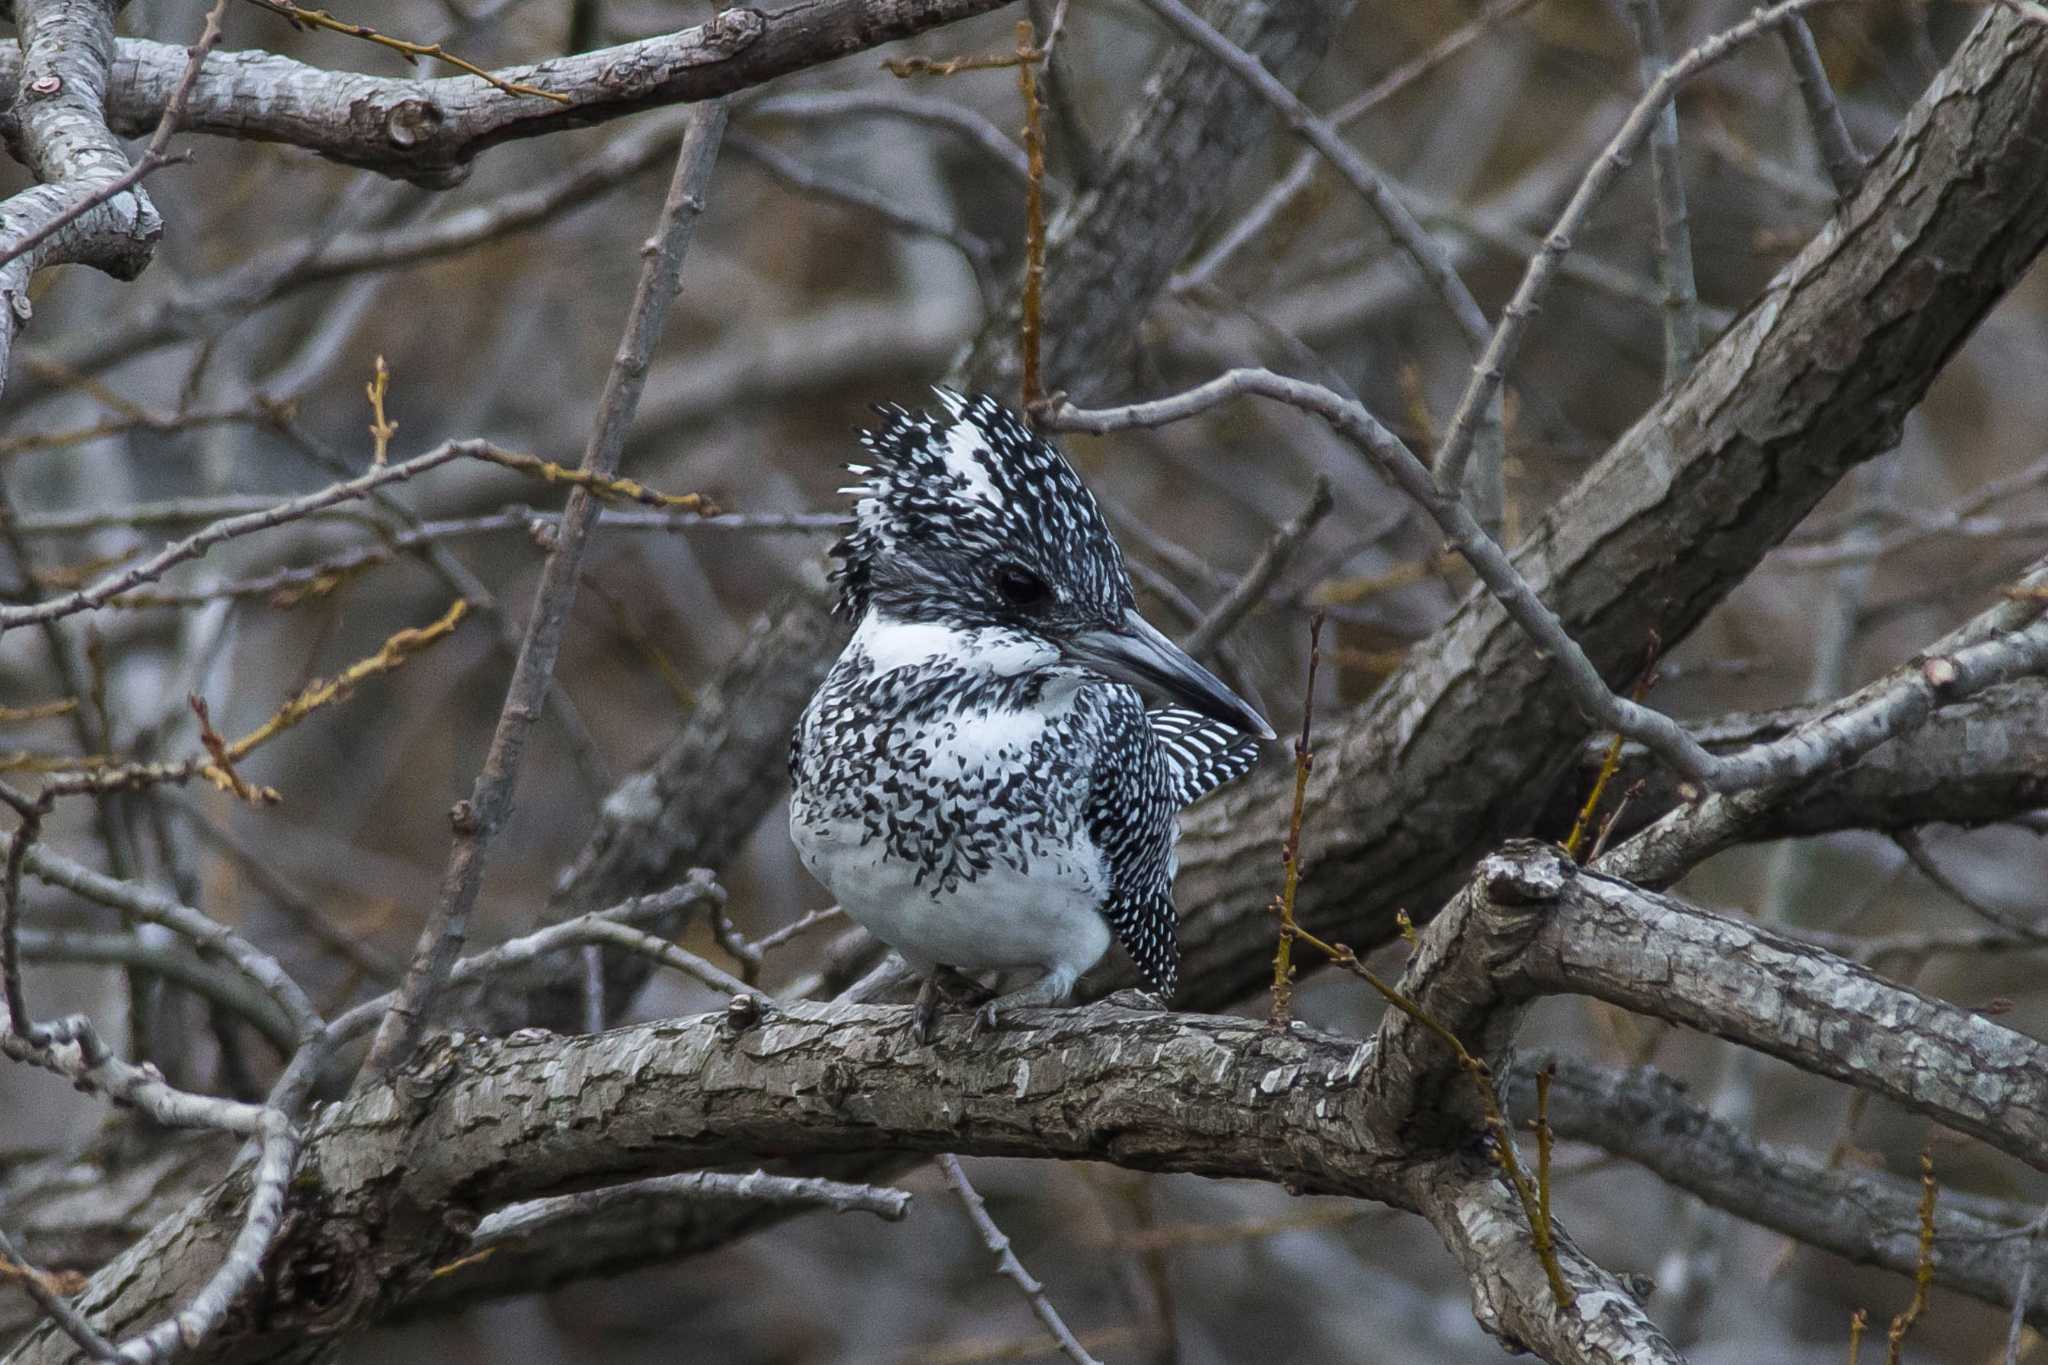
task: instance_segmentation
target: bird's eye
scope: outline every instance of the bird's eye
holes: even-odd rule
[[[1015,608],[1028,609],[1043,605],[1051,595],[1048,585],[1038,575],[1016,564],[1006,564],[997,568],[994,575],[996,589],[1006,603]]]

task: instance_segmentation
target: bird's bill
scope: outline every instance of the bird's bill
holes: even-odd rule
[[[1063,651],[1066,658],[1116,681],[1159,692],[1205,716],[1270,741],[1275,735],[1261,715],[1194,659],[1157,630],[1134,609],[1126,612],[1122,627],[1091,630],[1072,638]]]

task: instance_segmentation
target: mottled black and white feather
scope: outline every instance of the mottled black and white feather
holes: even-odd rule
[[[847,468],[862,481],[841,490],[856,497],[849,530],[834,548],[839,615],[857,621],[873,604],[916,622],[957,619],[955,597],[964,589],[974,598],[992,558],[1013,560],[1053,585],[1067,620],[1095,619],[1130,608],[1134,599],[1123,557],[1095,500],[1064,457],[998,401],[982,394],[970,398],[941,387],[937,415],[877,404],[883,425],[860,436],[870,459]]]
[[[805,861],[854,917],[920,969],[1040,967],[1048,974],[1041,1000],[1059,999],[1116,937],[1154,990],[1170,995],[1178,979],[1177,917],[1171,895],[1178,810],[1249,768],[1257,753],[1251,737],[1182,707],[1148,710],[1138,691],[1073,662],[1061,649],[1070,636],[1123,620],[1135,601],[1122,556],[1093,497],[1061,454],[997,401],[940,390],[936,415],[885,407],[855,473],[853,521],[837,547],[838,610],[858,628],[799,723],[792,747],[792,833]],[[1044,591],[1027,612],[990,585],[995,565],[1028,573]]]
[[[1251,736],[1183,707],[1164,707],[1148,712],[1152,729],[1161,746],[1173,779],[1171,797],[1177,808],[1188,806],[1213,790],[1249,771],[1258,758],[1258,741]]]

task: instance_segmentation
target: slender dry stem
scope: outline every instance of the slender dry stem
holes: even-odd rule
[[[1316,675],[1321,656],[1320,637],[1324,621],[1323,613],[1317,613],[1310,622],[1310,651],[1305,690],[1301,732],[1295,743],[1295,782],[1287,834],[1283,846],[1283,887],[1274,904],[1280,924],[1275,953],[1270,1022],[1283,1028],[1288,1023],[1292,984],[1292,946],[1297,930],[1293,912],[1299,883],[1300,838],[1308,783],[1314,759],[1310,736]]]
[[[339,19],[324,10],[306,9],[287,0],[248,0],[253,4],[285,19],[299,29],[323,29],[363,40],[399,53],[412,63],[424,58],[438,61],[484,81],[506,94],[536,97],[564,105],[574,103],[569,96],[530,85],[508,81],[449,52],[440,43],[422,44],[387,35],[367,25]]]

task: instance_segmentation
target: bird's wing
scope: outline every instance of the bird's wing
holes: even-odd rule
[[[1175,776],[1137,692],[1125,687],[1106,688],[1108,707],[1102,745],[1095,764],[1085,812],[1090,837],[1104,859],[1111,884],[1100,910],[1152,989],[1169,998],[1176,984],[1178,963],[1177,914],[1172,899],[1174,818],[1179,805],[1174,793]]]
[[[1186,708],[1170,707],[1149,711],[1148,719],[1161,750],[1168,772],[1172,797],[1176,808],[1187,806],[1223,784],[1245,774],[1258,759],[1258,739]]]

